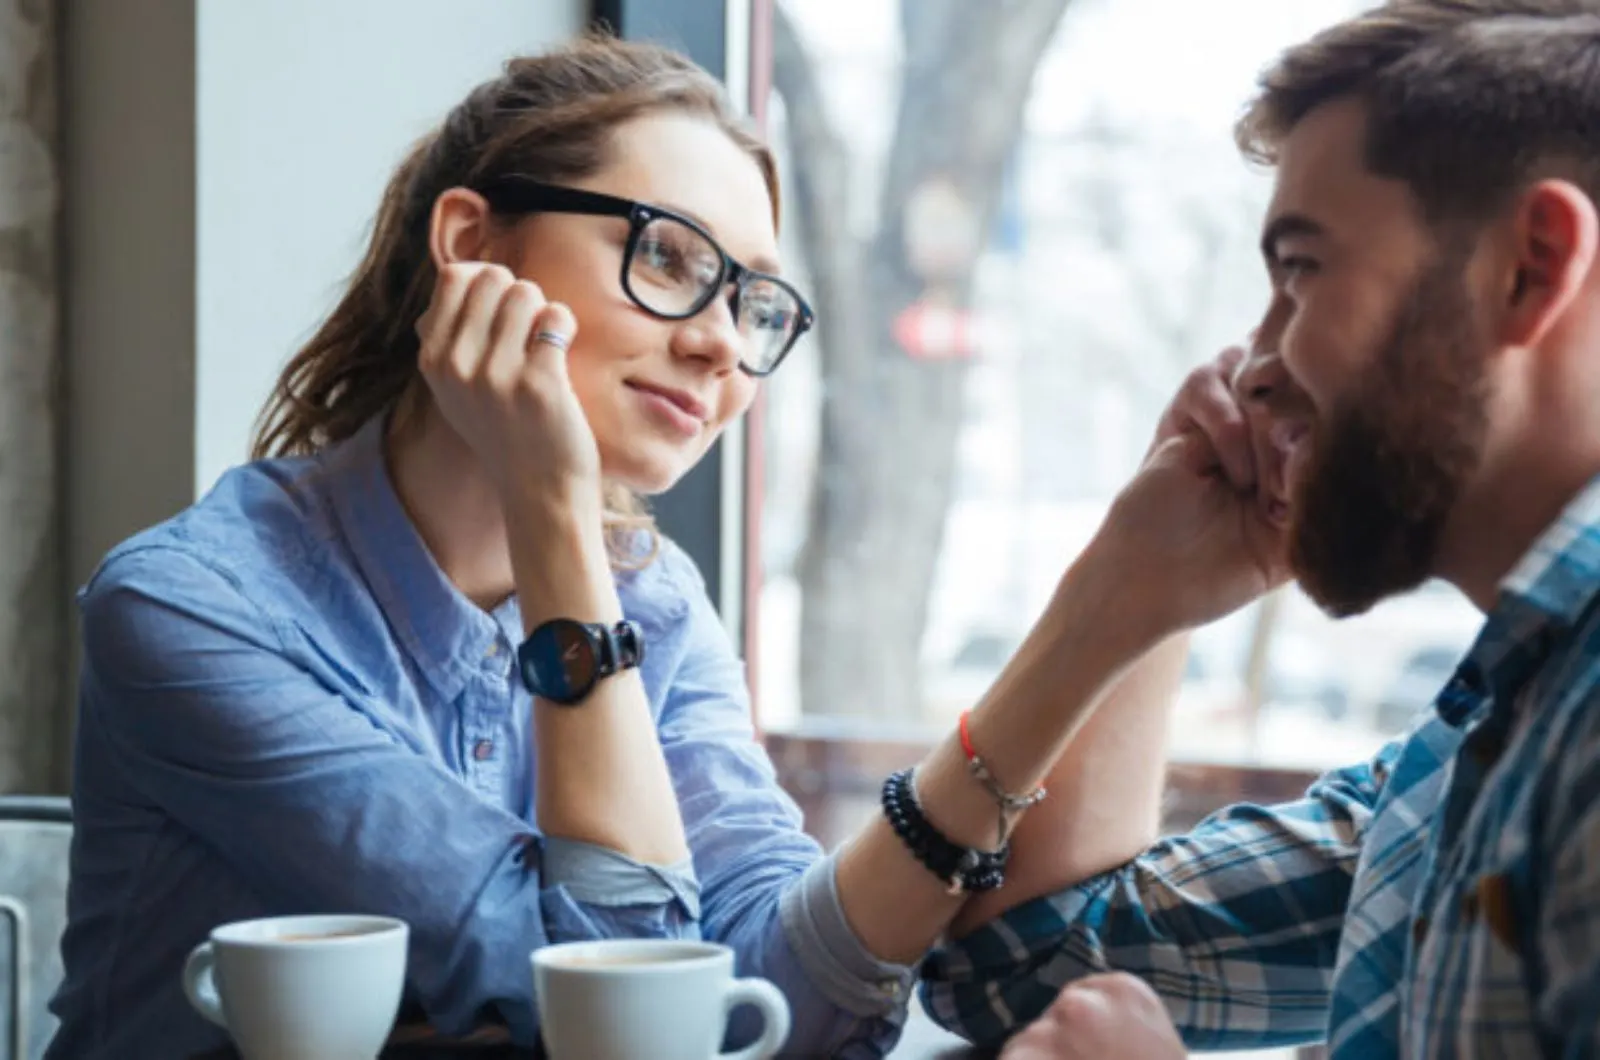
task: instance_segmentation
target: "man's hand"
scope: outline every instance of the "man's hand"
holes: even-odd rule
[[[1079,562],[1093,568],[1097,582],[1114,584],[1119,591],[1124,620],[1140,625],[1151,643],[1173,633],[1213,621],[1252,601],[1286,579],[1284,524],[1271,520],[1258,494],[1257,448],[1234,386],[1234,378],[1246,352],[1236,347],[1191,373],[1163,417],[1145,464],[1115,500],[1106,520]]]
[[[1183,1060],[1188,1055],[1158,996],[1143,980],[1122,972],[1092,976],[1069,984],[1038,1020],[1010,1041],[1001,1054],[1001,1060]]]

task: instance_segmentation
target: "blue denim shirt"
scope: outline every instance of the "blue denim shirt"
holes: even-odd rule
[[[624,611],[642,625],[648,645],[642,674],[685,822],[693,863],[654,868],[593,846],[541,836],[535,827],[531,703],[512,666],[522,626],[514,599],[486,614],[446,580],[405,515],[385,471],[377,422],[317,457],[259,462],[230,471],[198,505],[113,549],[80,595],[84,649],[74,775],[75,830],[63,985],[51,1005],[62,1023],[48,1056],[84,1060],[189,1056],[226,1040],[189,1008],[179,985],[184,957],[218,923],[263,915],[355,911],[395,915],[411,924],[407,995],[442,1032],[460,1033],[485,1020],[503,1021],[521,1043],[537,1039],[528,954],[546,943],[614,936],[704,936],[735,948],[739,974],[768,977],[787,995],[795,1020],[789,1050],[799,1054],[879,1055],[898,1036],[912,972],[873,959],[846,924],[835,888],[834,865],[807,835],[752,731],[744,673],[691,561],[668,542],[652,565],[617,580]]]

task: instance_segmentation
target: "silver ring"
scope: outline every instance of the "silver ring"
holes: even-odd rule
[[[571,337],[559,331],[548,329],[541,329],[533,335],[536,342],[554,347],[565,352],[570,348]]]

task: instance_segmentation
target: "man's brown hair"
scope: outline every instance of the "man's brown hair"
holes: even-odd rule
[[[1314,109],[1338,99],[1358,98],[1368,105],[1366,165],[1374,174],[1406,182],[1431,223],[1476,225],[1494,214],[1518,189],[1539,178],[1558,177],[1573,182],[1600,204],[1600,0],[1392,0],[1332,27],[1284,54],[1260,79],[1259,92],[1235,128],[1236,141],[1248,159],[1273,165],[1285,136]]]

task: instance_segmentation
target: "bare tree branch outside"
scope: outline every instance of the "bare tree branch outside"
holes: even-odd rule
[[[984,695],[1146,449],[1160,411],[1188,369],[1245,337],[1263,310],[1266,285],[1256,246],[1272,180],[1239,159],[1230,128],[1259,71],[1279,50],[1363,6],[1366,0],[1209,0],[1204,6],[1137,0],[779,0],[774,29],[772,126],[787,172],[785,249],[819,311],[819,330],[768,390],[762,519],[761,659],[763,724],[823,738],[943,729]],[[1478,622],[1460,598],[1435,586],[1350,622],[1331,623],[1294,587],[1196,634],[1171,733],[1174,754],[1320,768],[1358,759],[1425,705]]]
[[[790,114],[804,247],[811,262],[822,321],[817,338],[824,364],[821,451],[801,567],[803,598],[801,641],[802,702],[808,712],[904,719],[916,716],[921,701],[918,656],[951,488],[967,358],[908,349],[896,335],[896,322],[913,305],[963,312],[971,310],[975,269],[994,218],[1004,173],[1019,136],[1033,75],[1070,0],[1007,0],[979,5],[963,0],[920,0],[901,5],[903,52],[898,114],[879,196],[881,224],[859,247],[841,233],[850,205],[849,159],[829,123],[803,39],[780,5],[775,26],[774,83]]]

